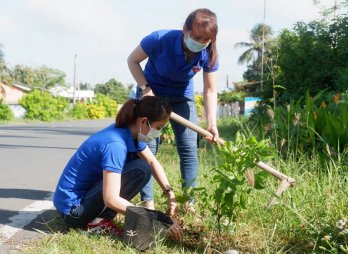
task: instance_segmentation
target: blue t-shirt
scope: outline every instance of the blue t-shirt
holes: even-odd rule
[[[196,53],[195,57],[191,62],[186,63],[183,47],[183,34],[182,30],[160,30],[154,32],[147,36],[141,41],[140,45],[149,58],[144,70],[144,74],[152,89],[155,95],[165,97],[183,97],[194,98],[194,89],[192,79],[196,73],[203,69],[204,72],[213,72],[217,70],[219,65],[217,62],[211,70],[209,63],[209,56],[208,52],[205,48],[200,52]]]
[[[55,207],[64,214],[68,214],[74,205],[78,206],[86,193],[89,190],[96,184],[102,180],[103,176],[103,170],[105,170],[121,174],[126,162],[128,153],[141,152],[146,148],[146,144],[142,142],[138,142],[134,141],[129,128],[118,128],[113,124],[108,127],[92,135],[82,144],[69,161],[64,170],[57,185],[53,200]]]

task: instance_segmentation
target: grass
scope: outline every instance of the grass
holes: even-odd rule
[[[279,182],[270,177],[266,189],[252,192],[246,209],[241,210],[237,219],[229,229],[225,230],[219,239],[211,226],[215,223],[213,218],[206,216],[207,206],[197,196],[196,201],[196,208],[204,217],[204,221],[199,221],[194,217],[180,213],[181,219],[186,229],[186,236],[183,243],[176,244],[171,242],[158,244],[155,248],[145,253],[218,253],[233,248],[245,253],[340,253],[337,249],[336,243],[344,243],[348,238],[339,238],[335,223],[341,218],[348,215],[348,167],[343,157],[327,160],[323,160],[319,154],[311,157],[303,155],[299,159],[289,155],[288,159],[274,159],[270,164],[296,179],[297,185],[284,193],[278,204],[270,209],[266,209],[266,205]],[[60,220],[57,219],[46,224],[51,233],[25,247],[21,252],[26,254],[49,253],[139,253],[121,242],[108,236],[101,236],[89,235],[77,230],[67,230]],[[179,160],[174,147],[169,145],[162,145],[157,156],[163,164],[170,180],[176,190],[180,190]],[[209,145],[201,140],[202,147],[199,151],[199,186],[205,186],[208,182],[203,176],[204,172],[209,175],[214,162],[214,153]],[[220,121],[219,128],[222,137],[232,138],[240,126],[240,122],[233,119]],[[155,191],[158,210],[165,211],[165,201],[161,196],[161,192],[156,184]],[[327,235],[333,236],[329,243],[321,239]],[[139,202],[138,198],[133,202]]]

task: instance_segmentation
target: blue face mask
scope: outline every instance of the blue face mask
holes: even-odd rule
[[[184,40],[185,43],[188,49],[193,52],[199,52],[203,50],[204,48],[208,47],[208,46],[210,42],[209,42],[205,44],[203,44],[194,40],[189,36],[191,35],[188,35]]]

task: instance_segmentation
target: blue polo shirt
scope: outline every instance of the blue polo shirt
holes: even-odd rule
[[[144,74],[152,89],[155,95],[165,97],[183,97],[194,98],[194,88],[192,79],[196,73],[203,69],[204,72],[215,72],[218,68],[218,63],[210,70],[208,50],[204,49],[200,52],[196,53],[195,57],[191,62],[186,63],[183,47],[183,34],[182,30],[160,30],[154,32],[147,36],[141,41],[140,45],[149,58],[144,70]]]
[[[134,141],[129,128],[118,128],[113,124],[108,127],[92,135],[79,147],[66,166],[61,176],[55,191],[53,201],[56,209],[65,214],[68,214],[74,205],[79,206],[81,200],[87,192],[96,184],[102,180],[103,176],[103,170],[105,170],[121,174],[126,162],[128,153],[143,151],[146,147],[146,143]]]

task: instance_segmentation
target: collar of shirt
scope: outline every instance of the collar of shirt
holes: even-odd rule
[[[175,53],[179,55],[184,55],[183,48],[183,34],[182,30],[179,34],[178,32],[178,35],[175,41]]]

